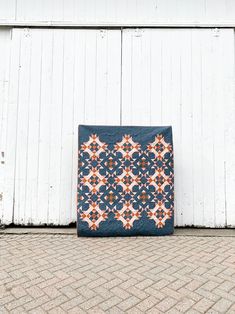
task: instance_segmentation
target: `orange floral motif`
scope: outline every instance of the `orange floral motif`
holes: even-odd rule
[[[129,134],[124,135],[121,141],[116,143],[112,146],[102,142],[96,134],[91,134],[87,142],[82,143],[79,154],[79,185],[78,206],[81,220],[87,223],[89,228],[94,231],[98,229],[102,223],[108,222],[110,215],[117,221],[121,222],[125,230],[129,230],[133,228],[135,223],[144,217],[154,221],[156,228],[163,228],[167,220],[172,218],[173,212],[173,149],[171,143],[168,143],[162,134],[155,136],[153,141],[144,148],[138,143],[134,141],[132,136]]]

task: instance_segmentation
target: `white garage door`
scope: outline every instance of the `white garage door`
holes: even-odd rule
[[[175,161],[176,223],[177,226],[193,225],[211,227],[235,226],[235,199],[233,191],[235,187],[235,110],[233,94],[234,34],[232,29],[215,30],[211,29],[165,29],[117,30],[79,30],[13,29],[10,45],[11,56],[10,63],[8,111],[5,115],[5,137],[3,150],[5,175],[2,181],[2,193],[3,223],[8,223],[13,220],[15,224],[45,224],[66,225],[76,220],[76,210],[77,125],[81,123],[119,125],[173,125],[174,137]]]
[[[122,110],[123,124],[152,125],[172,125],[174,134],[175,168],[176,226],[192,225],[210,227],[219,227],[229,225],[235,226],[235,118],[234,91],[234,34],[232,29],[215,30],[211,29],[197,29],[153,30],[146,29],[142,30],[125,30],[123,38],[123,51]]]
[[[121,35],[121,31],[91,30],[76,30],[14,29],[12,35],[9,108],[7,119],[7,141],[5,149],[5,171],[7,184],[4,193],[4,210],[12,215],[14,223],[27,225],[54,224],[66,225],[76,220],[76,197],[77,147],[77,127],[79,123],[100,124],[120,124]]]

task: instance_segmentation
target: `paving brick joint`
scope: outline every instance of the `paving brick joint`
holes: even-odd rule
[[[235,313],[235,237],[206,237],[184,236],[114,238],[78,238],[72,234],[0,234],[0,313],[119,313],[214,313]]]

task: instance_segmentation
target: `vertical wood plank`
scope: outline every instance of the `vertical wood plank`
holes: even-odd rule
[[[214,73],[213,68],[214,64],[213,57],[211,54],[212,46],[212,40],[210,32],[206,32],[206,39],[203,43],[204,47],[202,57],[202,137],[203,163],[202,168],[204,199],[204,209],[203,222],[205,226],[209,227],[213,227],[215,224],[214,216],[215,204],[214,173],[214,127],[213,92],[214,94],[213,82],[214,78],[213,77]]]
[[[0,64],[0,224],[7,224],[12,222],[13,206],[13,202],[8,208],[5,202],[6,193],[5,179],[7,174],[5,171],[6,165],[6,161],[5,157],[6,153],[7,137],[7,125],[8,103],[9,78],[11,51],[10,47],[11,41],[11,30],[6,28],[0,30],[0,49],[1,53]]]
[[[131,93],[132,100],[131,123],[135,125],[149,125],[150,121],[150,103],[148,86],[149,80],[149,47],[148,32],[145,32],[145,30],[137,30],[133,32],[132,55],[132,63],[133,65],[132,70]],[[140,93],[135,93],[137,89]],[[123,105],[125,108],[125,101]],[[127,118],[130,119],[130,117]]]
[[[162,43],[164,34],[160,32],[156,32],[150,31],[150,66],[152,70],[150,72],[150,108],[151,112],[150,121],[151,125],[160,125],[162,122],[162,70],[163,72],[162,65]]]
[[[181,63],[180,74],[181,78],[180,80],[181,84],[180,88],[181,92],[181,101],[180,105],[181,115],[181,153],[179,161],[181,166],[180,173],[178,170],[178,176],[182,177],[180,184],[181,193],[180,208],[183,214],[182,217],[182,225],[189,226],[193,224],[194,209],[193,188],[194,179],[193,176],[193,152],[192,121],[193,120],[192,113],[192,47],[191,45],[192,41],[192,37],[191,30],[180,31],[180,40],[179,41],[180,45]]]
[[[51,117],[52,85],[52,66],[53,62],[52,47],[52,30],[42,30],[42,37],[41,62],[41,79],[40,102],[40,115],[39,138],[39,148],[38,155],[39,153],[38,170],[38,189],[37,193],[38,207],[38,214],[37,216],[39,225],[48,222],[49,187],[50,147],[50,138],[51,126],[54,121],[51,121]]]
[[[7,136],[6,140],[5,161],[5,181],[4,210],[5,222],[13,222],[14,214],[15,187],[15,175],[16,155],[17,139],[18,107],[19,86],[20,68],[20,61],[21,39],[21,32],[17,30],[12,30],[11,51],[10,67],[9,88],[8,110],[7,117]]]
[[[15,184],[15,196],[14,217],[14,221],[16,224],[20,224],[29,223],[25,219],[25,210],[27,194],[26,190],[27,180],[27,166],[28,134],[29,112],[30,79],[31,55],[31,33],[29,29],[25,29],[20,33],[21,39],[21,45],[19,65],[20,66],[19,85],[18,97],[17,124],[16,152],[16,161]]]
[[[132,30],[123,30],[122,41],[122,83],[121,98],[122,96],[121,105],[121,124],[124,125],[131,125],[132,123],[132,57],[133,41],[133,37]]]
[[[72,181],[72,162],[73,128],[73,109],[74,105],[73,101],[74,87],[74,71],[73,73],[74,65],[74,39],[75,41],[74,31],[70,31],[64,30],[64,41],[63,46],[64,54],[63,85],[63,108],[62,113],[61,146],[61,166],[60,173],[61,171],[60,184],[60,224],[68,225],[71,220],[72,206],[71,201],[72,189],[71,191]]]
[[[198,30],[192,30],[192,72],[192,88],[191,92],[192,106],[192,114],[193,118],[192,123],[193,132],[192,130],[193,144],[193,181],[193,200],[194,204],[193,223],[196,226],[204,226],[204,200],[203,177],[202,171],[203,167],[203,161],[202,138],[203,138],[202,131],[202,121],[203,123],[202,114],[202,61],[204,42],[206,41],[207,37],[206,31],[198,32]]]
[[[161,90],[161,110],[160,108],[161,120],[160,125],[163,124],[172,125],[173,131],[174,159],[174,172],[175,176],[174,180],[175,200],[175,225],[182,225],[183,215],[182,201],[183,191],[181,188],[183,179],[181,174],[182,172],[182,165],[181,161],[182,153],[182,114],[182,88],[181,84],[182,80],[181,73],[182,62],[181,51],[181,47],[180,43],[184,37],[184,33],[177,30],[165,30],[161,35],[163,43],[161,49],[162,58],[168,66],[169,75],[168,73],[169,81],[163,81],[164,77],[166,76],[164,63],[162,61],[161,68],[162,87]],[[166,48],[169,51],[174,51],[174,53],[167,54],[168,58],[166,60],[165,52]],[[167,90],[164,85],[168,86]]]
[[[40,120],[41,88],[41,81],[42,59],[41,51],[42,49],[42,34],[40,30],[31,30],[30,35],[30,47],[31,53],[30,72],[29,76],[30,78],[28,86],[29,92],[29,97],[28,122],[28,126],[27,143],[28,141],[27,150],[27,167],[26,188],[25,215],[29,224],[36,224],[36,225],[40,223],[38,215],[39,211],[38,202],[38,180],[39,158],[39,142]]]
[[[85,87],[84,85],[85,100],[84,104],[85,110],[85,123],[88,124],[95,124],[96,120],[96,110],[95,106],[96,102],[96,91],[97,93],[96,86],[97,64],[96,65],[97,43],[97,32],[89,31],[87,32],[86,33],[86,42],[85,40],[86,57],[84,61],[86,70],[85,71]]]
[[[105,91],[106,89],[105,98],[105,117],[104,124],[113,124],[118,125],[121,123],[120,118],[120,112],[121,90],[121,33],[119,30],[113,31],[107,31],[106,48],[105,46],[106,54],[105,52],[106,57],[105,70],[103,75],[103,79],[105,82]],[[113,95],[116,95],[114,99]]]
[[[235,181],[235,133],[234,129],[235,121],[235,99],[234,95],[235,85],[235,75],[234,71],[235,61],[234,62],[235,55],[234,46],[235,48],[234,37],[234,30],[227,30],[227,35],[228,37],[226,43],[226,58],[223,54],[223,60],[226,71],[226,76],[222,79],[224,80],[223,89],[223,102],[222,106],[224,108],[226,103],[226,109],[224,109],[225,120],[224,124],[225,126],[225,160],[224,164],[225,182],[225,189],[226,205],[225,209],[226,213],[226,223],[228,227],[235,227],[235,195],[234,191]]]
[[[225,173],[224,169],[225,153],[225,113],[228,103],[224,103],[224,99],[225,78],[232,61],[227,55],[227,48],[224,51],[224,47],[228,46],[228,43],[232,37],[231,34],[231,30],[212,30],[211,33],[212,46],[211,53],[211,57],[213,60],[213,94],[212,99],[213,103],[211,109],[214,113],[213,117],[214,149],[214,182],[215,198],[214,202],[215,206],[214,213],[214,223],[215,227],[222,227],[226,225],[225,201]],[[224,75],[217,75],[220,73],[224,73]]]
[[[122,99],[122,116],[123,120],[122,123],[128,125],[149,125],[150,121],[150,84],[150,49],[149,32],[145,30],[138,30],[129,31],[124,31],[123,46],[123,65],[122,88],[123,92]]]
[[[84,108],[85,98],[85,74],[86,65],[85,61],[86,57],[85,51],[86,49],[85,43],[85,39],[86,31],[79,30],[75,32],[75,44],[74,51],[75,55],[74,62],[74,91],[73,98],[74,96],[73,105],[73,132],[72,155],[72,181],[71,206],[71,222],[76,221],[77,207],[77,188],[78,154],[78,125],[84,123],[85,106]]]
[[[121,68],[121,36],[120,31],[101,30],[95,31],[86,31],[86,43],[85,72],[85,123],[90,124],[102,124],[106,123],[111,124],[120,124],[120,90]]]
[[[63,106],[64,82],[64,32],[59,30],[53,30],[52,39],[53,46],[52,47],[53,52],[52,71],[52,82],[51,117],[52,121],[51,123],[50,144],[49,177],[49,193],[48,216],[48,223],[53,224],[60,225],[60,212],[61,192],[60,188],[61,176],[61,157],[62,135]]]
[[[101,124],[105,124],[107,107],[106,98],[107,94],[103,92],[106,90],[107,92],[107,77],[108,73],[107,68],[107,58],[108,50],[107,52],[108,42],[108,32],[105,30],[101,30],[96,32],[96,45],[95,68],[96,66],[95,73],[95,87],[94,85],[96,97],[95,102],[93,109],[95,112],[95,118],[97,122]],[[111,108],[113,105],[111,102],[109,105]]]

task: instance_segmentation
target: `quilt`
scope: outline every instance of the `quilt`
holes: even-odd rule
[[[167,235],[173,233],[174,219],[174,184],[172,127],[114,126],[103,126],[79,125],[78,182],[77,232],[79,236],[121,236],[144,235]]]

